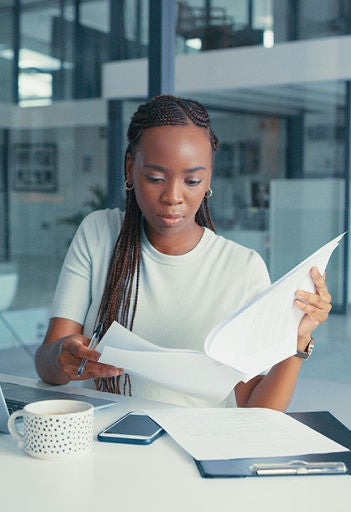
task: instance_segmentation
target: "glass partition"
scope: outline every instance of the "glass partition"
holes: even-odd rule
[[[213,109],[212,116],[214,129],[220,140],[220,149],[216,157],[213,184],[214,195],[211,199],[211,207],[217,228],[220,233],[245,245],[253,246],[265,259],[269,261],[269,229],[268,220],[270,183],[272,179],[286,178],[286,118],[278,116],[261,115],[249,112],[219,112]]]
[[[339,36],[351,33],[351,5],[349,0],[341,0],[337,1],[329,0],[309,0],[308,2],[300,0],[292,2],[288,0],[275,0],[273,9],[274,27],[274,38],[276,43],[292,40],[315,39],[315,38]]]
[[[72,50],[67,52],[67,46],[71,41],[71,34],[66,33],[65,42],[58,51],[57,45],[59,37],[59,24],[65,14],[64,4],[57,1],[46,3],[36,1],[22,5],[20,17],[20,30],[19,39],[20,43],[19,58],[19,75],[18,79],[19,101],[20,106],[34,106],[50,104],[54,98],[63,99],[65,95],[57,92],[58,85],[57,81],[59,76],[62,83],[67,83],[66,74],[72,72]],[[70,14],[72,15],[72,6],[70,6]],[[69,98],[71,92],[67,91]]]
[[[234,2],[230,0],[217,0],[210,2],[202,0],[177,1],[178,7],[177,26],[178,52],[180,53],[246,46],[259,45],[270,47],[279,42],[345,35],[351,33],[351,3],[347,0],[341,0],[337,2],[330,0],[310,0],[306,2],[299,0],[240,0]]]
[[[94,209],[105,207],[104,199],[106,192],[107,173],[106,124],[56,126],[50,106],[44,116],[36,124],[36,128],[10,129],[8,149],[9,171],[9,199],[8,210],[10,254],[6,265],[0,263],[0,350],[8,351],[0,357],[0,371],[28,375],[35,376],[33,357],[36,348],[42,340],[46,330],[49,310],[61,266],[70,241],[82,218]],[[4,233],[2,225],[0,231],[1,248],[4,243]],[[91,111],[91,118],[103,117],[95,112]],[[10,297],[4,304],[4,292]],[[4,206],[2,200],[1,213]]]
[[[80,221],[91,209],[90,202],[97,208],[104,206],[101,202],[106,189],[106,149],[105,126],[86,126],[38,129],[32,130],[12,130],[10,143],[11,159],[11,249],[13,258],[17,260],[23,275],[15,302],[18,307],[22,307],[34,300],[37,306],[45,306],[50,303],[60,267],[72,236]]]
[[[299,28],[298,39],[310,39],[318,37],[328,37],[349,34],[351,27],[351,6],[349,0],[330,1],[332,0],[316,1],[312,2],[300,2],[299,9]]]
[[[0,103],[10,102],[14,101],[14,92],[16,76],[15,75],[14,47],[15,37],[15,21],[14,0],[3,0],[0,4]]]
[[[77,2],[70,0],[63,1],[58,0],[49,2],[35,1],[22,4],[20,18],[19,85],[19,101],[22,106],[46,105],[57,100],[67,100],[73,98],[92,98],[101,96],[101,87],[102,65],[106,61],[146,57],[148,53],[148,0],[111,2],[107,0],[84,0]]]
[[[273,282],[322,245],[345,230],[345,130],[346,102],[345,83],[339,82],[319,83],[222,92],[222,96],[201,95],[201,99],[210,107],[214,128],[222,145],[216,159],[213,180],[213,195],[210,204],[218,232],[258,251],[266,260]],[[342,245],[335,254],[328,270],[328,282],[333,297],[334,311],[344,307],[344,249]],[[275,114],[259,113],[260,109],[269,103]],[[216,109],[216,97],[220,97],[220,108]],[[223,98],[228,104],[225,109]]]
[[[149,0],[80,0],[21,1],[17,13],[14,0],[3,0],[0,5],[0,101],[19,101],[21,106],[47,105],[54,101],[76,98],[101,97],[101,76],[103,62],[148,57]],[[188,0],[177,2],[175,30],[178,54],[220,49],[260,45],[269,48],[278,43],[293,40],[335,36],[349,34],[351,30],[351,5],[349,1],[312,0],[308,2],[281,0],[239,0],[235,2],[228,0]]]
[[[177,2],[177,21],[176,28],[178,43],[178,52],[186,53],[224,48],[230,48],[255,45],[264,45],[270,48],[274,42],[272,29],[273,19],[273,0],[239,0],[235,2],[228,0],[217,0],[210,2],[198,0],[189,0],[185,2],[181,1]]]

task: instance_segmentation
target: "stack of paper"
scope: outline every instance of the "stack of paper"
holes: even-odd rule
[[[303,314],[293,303],[296,290],[300,289],[313,292],[314,287],[310,274],[311,267],[316,266],[323,274],[332,253],[344,235],[340,235],[317,251],[215,328],[204,341],[204,353],[188,350],[164,348],[146,341],[115,322],[111,326],[99,344],[98,349],[101,353],[100,361],[124,368],[126,372],[138,375],[171,389],[204,399],[218,402],[222,401],[239,381],[247,381],[296,352],[297,329]]]

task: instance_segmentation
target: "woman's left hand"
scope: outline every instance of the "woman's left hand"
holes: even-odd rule
[[[323,277],[315,266],[311,270],[311,276],[315,286],[315,293],[312,293],[300,290],[296,291],[296,298],[294,302],[297,307],[305,313],[301,320],[298,330],[298,349],[304,351],[313,330],[317,328],[319,324],[326,320],[332,307],[331,304],[331,296],[328,290],[325,280],[325,273]]]

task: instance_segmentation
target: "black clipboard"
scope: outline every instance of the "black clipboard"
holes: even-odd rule
[[[347,450],[340,452],[321,454],[310,454],[296,455],[291,457],[255,458],[199,461],[194,459],[201,476],[205,478],[232,478],[266,476],[300,476],[342,474],[351,474],[351,431],[342,423],[330,413],[326,411],[318,411],[314,412],[307,412],[287,413],[292,417],[331,439],[344,446]]]

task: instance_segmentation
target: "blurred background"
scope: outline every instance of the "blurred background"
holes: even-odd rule
[[[171,21],[162,22],[168,37],[150,30],[159,13],[148,0],[0,0],[0,372],[36,377],[32,355],[45,334],[52,296],[67,247],[81,219],[93,209],[117,206],[123,208],[123,158],[126,128],[136,107],[148,97],[148,63],[153,54],[171,42],[174,49],[174,93],[202,101],[210,111],[213,127],[221,142],[212,183],[214,193],[210,204],[218,233],[255,249],[265,258],[273,282],[328,240],[349,229],[350,219],[351,3],[346,0],[194,0],[167,3],[172,9]],[[333,313],[327,324],[319,328],[314,356],[304,366],[296,397],[305,397],[295,405],[308,406],[309,391],[315,405],[326,405],[330,381],[336,386],[350,386],[351,339],[349,309],[350,298],[349,241],[347,236],[333,256],[328,267],[328,282],[333,298]],[[330,403],[336,404],[337,391],[330,392]]]

